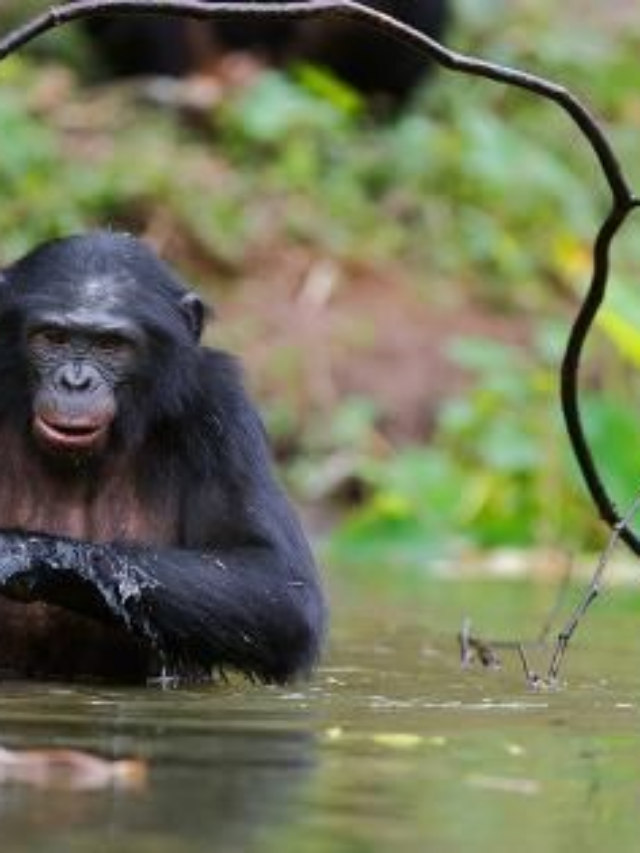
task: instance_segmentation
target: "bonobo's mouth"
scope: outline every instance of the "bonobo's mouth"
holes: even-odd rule
[[[45,418],[40,414],[36,414],[34,418],[34,433],[40,441],[53,450],[80,453],[86,453],[95,451],[101,448],[107,435],[109,423],[81,420],[55,420],[51,418]]]

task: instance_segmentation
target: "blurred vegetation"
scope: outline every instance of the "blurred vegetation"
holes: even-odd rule
[[[323,497],[334,507],[343,493],[328,551],[338,561],[413,563],[465,547],[538,546],[578,549],[598,546],[603,535],[571,459],[557,401],[557,372],[567,330],[590,273],[590,244],[609,199],[590,153],[564,115],[535,98],[493,84],[441,73],[396,114],[379,116],[352,91],[317,68],[299,67],[287,75],[268,70],[249,86],[187,121],[179,110],[159,109],[129,86],[87,86],[92,60],[77,28],[57,33],[0,69],[0,125],[4,131],[0,164],[0,254],[5,262],[45,238],[98,224],[114,223],[139,230],[161,221],[167,230],[181,235],[182,264],[200,282],[211,268],[232,283],[257,248],[273,246],[274,260],[283,246],[304,246],[320,256],[380,269],[402,266],[417,299],[482,304],[527,326],[526,346],[463,338],[450,341],[449,357],[467,373],[466,392],[453,395],[437,412],[432,430],[409,444],[383,441],[375,400],[348,397],[321,423],[288,406],[285,394],[266,401],[266,415],[278,446],[296,448],[284,458],[285,473],[301,500]],[[460,0],[453,42],[459,49],[541,73],[568,85],[600,114],[631,177],[640,182],[637,139],[640,128],[640,26],[617,25],[614,5],[591,22],[575,3]],[[590,349],[584,400],[589,435],[616,499],[624,506],[639,485],[637,396],[640,361],[640,243],[628,232],[617,253],[612,291]],[[54,67],[62,56],[74,71],[71,76]],[[337,468],[342,489],[325,485]],[[2,11],[0,21],[6,29],[11,13]]]

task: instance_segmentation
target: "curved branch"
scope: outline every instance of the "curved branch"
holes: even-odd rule
[[[392,37],[426,54],[447,69],[489,79],[527,90],[560,105],[580,128],[596,154],[615,200],[622,202],[632,195],[616,157],[605,135],[586,106],[564,87],[539,76],[465,55],[449,49],[410,26],[354,0],[295,0],[279,2],[268,0],[242,2],[234,0],[71,0],[51,8],[0,40],[0,61],[21,47],[50,30],[72,21],[99,16],[121,14],[155,15],[159,14],[200,19],[267,18],[283,19],[316,17],[322,15],[349,18],[382,30]]]
[[[612,528],[620,524],[622,520],[600,476],[586,437],[579,406],[579,372],[585,343],[606,292],[609,275],[609,258],[612,243],[621,226],[639,202],[634,195],[608,139],[589,109],[569,90],[545,78],[462,54],[447,48],[410,26],[354,0],[294,0],[278,2],[263,0],[243,2],[232,0],[73,0],[53,7],[12,31],[0,41],[0,61],[55,27],[77,20],[110,14],[169,15],[199,19],[244,18],[272,18],[279,19],[308,18],[323,15],[352,19],[386,32],[389,36],[421,52],[451,71],[488,79],[525,90],[554,103],[564,110],[578,127],[598,161],[611,193],[612,206],[600,228],[594,245],[592,279],[570,333],[561,370],[561,401],[569,438],[583,476],[601,516]],[[624,524],[620,535],[636,554],[640,554],[640,538]]]
[[[579,408],[579,392],[577,382],[581,357],[585,343],[598,311],[605,297],[609,274],[611,248],[616,235],[639,202],[631,196],[626,202],[615,205],[601,226],[596,239],[593,252],[594,263],[591,283],[571,329],[561,368],[561,399],[565,420],[571,443],[581,471],[602,519],[613,529],[617,529],[622,520],[600,477],[584,431]],[[625,523],[620,529],[619,535],[634,552],[640,555],[640,539]]]

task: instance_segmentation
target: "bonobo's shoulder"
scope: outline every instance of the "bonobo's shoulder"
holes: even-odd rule
[[[205,422],[215,425],[217,446],[225,448],[227,453],[232,453],[235,448],[248,463],[253,459],[256,464],[263,467],[262,457],[267,453],[268,441],[261,417],[255,405],[244,388],[242,367],[238,359],[225,351],[201,348],[202,391],[205,398]]]
[[[209,374],[214,373],[222,379],[228,379],[232,381],[242,382],[242,367],[238,357],[224,350],[201,346],[200,353],[203,367]]]
[[[200,351],[201,365],[201,380],[205,385],[218,391],[225,390],[244,394],[244,376],[240,359],[228,352],[217,349],[202,347]]]
[[[244,384],[244,372],[240,360],[235,356],[223,350],[202,347],[201,352],[201,379],[204,391],[208,398],[208,402],[213,404],[217,409],[237,413],[239,408],[244,412],[257,413]]]

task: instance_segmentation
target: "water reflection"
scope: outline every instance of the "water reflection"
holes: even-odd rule
[[[218,851],[251,850],[266,829],[286,819],[315,766],[315,739],[300,717],[258,710],[265,698],[256,694],[253,708],[250,691],[242,695],[223,689],[197,693],[120,692],[110,693],[42,688],[16,684],[5,687],[0,700],[0,741],[13,748],[64,746],[100,752],[109,756],[134,755],[149,761],[149,782],[138,790],[125,790],[115,785],[100,791],[43,790],[23,785],[5,785],[0,791],[1,851],[125,851]]]
[[[496,851],[584,853],[597,849],[636,850],[636,816],[640,798],[640,635],[636,592],[619,590],[604,599],[584,627],[567,661],[565,690],[536,694],[526,688],[518,659],[505,655],[502,671],[461,671],[455,635],[462,615],[471,611],[493,636],[534,635],[554,590],[535,586],[428,583],[407,598],[343,593],[335,610],[331,654],[313,682],[288,691],[235,684],[201,691],[118,691],[3,685],[0,691],[0,743],[9,748],[66,747],[95,751],[107,757],[137,757],[149,765],[148,785],[132,792],[114,788],[91,792],[37,791],[24,786],[0,786],[0,853],[147,853],[386,853],[394,849],[406,853],[492,853]]]

